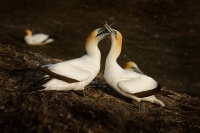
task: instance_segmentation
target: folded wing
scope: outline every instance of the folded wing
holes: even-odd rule
[[[44,34],[35,34],[37,35],[33,35],[32,38],[32,42],[37,44],[38,43],[42,43],[48,39],[49,39],[49,36]]]
[[[127,93],[132,94],[139,97],[146,97],[152,95],[153,95],[158,92],[159,92],[161,88],[159,84],[153,79],[145,75],[140,77],[128,79],[127,80],[123,80],[118,82],[118,87],[123,91]]]
[[[90,78],[91,74],[89,71],[85,70],[82,68],[78,66],[68,65],[64,65],[60,63],[53,65],[46,65],[41,67],[42,71],[48,75],[53,78],[59,79],[69,83],[78,82],[86,80],[89,78]]]

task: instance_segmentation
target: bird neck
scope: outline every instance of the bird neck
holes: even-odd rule
[[[117,59],[119,56],[121,52],[122,44],[122,38],[120,38],[116,39],[115,36],[112,35],[111,37],[112,39],[111,38],[112,43],[111,44],[111,48],[109,52],[108,56],[106,60],[106,63],[117,63]]]
[[[85,49],[86,49],[87,54],[90,58],[94,58],[99,59],[101,58],[101,54],[99,49],[98,46],[98,41],[94,39],[95,40],[91,40],[90,38],[90,41],[86,41]]]

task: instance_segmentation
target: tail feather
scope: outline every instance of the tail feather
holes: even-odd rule
[[[50,38],[48,39],[43,41],[42,43],[45,44],[49,43],[54,42],[54,39]]]
[[[156,94],[161,95],[167,97],[171,99],[176,100],[170,96],[175,95],[177,94],[175,94],[165,90],[162,90],[160,91]]]
[[[46,83],[52,79],[51,77],[44,77],[42,78],[34,84],[29,87],[34,88],[30,90],[32,91],[41,90],[45,88],[46,87],[41,86]]]
[[[162,90],[157,93],[158,94],[165,96],[171,95],[175,95],[175,94],[165,90]]]

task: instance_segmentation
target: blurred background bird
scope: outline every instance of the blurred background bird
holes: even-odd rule
[[[26,35],[24,37],[25,42],[30,45],[42,45],[56,41],[52,38],[52,37],[46,34],[41,33],[35,34],[33,35],[31,30],[27,29],[28,30],[25,30]]]

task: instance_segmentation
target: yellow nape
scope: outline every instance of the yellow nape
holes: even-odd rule
[[[117,47],[116,51],[121,51],[122,43],[122,35],[118,30],[116,35],[117,43]]]
[[[117,33],[117,39],[122,40],[122,35],[118,30]]]
[[[90,44],[88,43],[90,42],[96,37],[98,32],[97,29],[93,31],[89,34],[89,35],[86,41],[86,44]]]
[[[128,63],[126,64],[124,69],[126,69],[127,70],[132,68],[133,67],[137,67],[136,63],[135,63],[131,61],[128,61],[130,62],[126,62]]]
[[[32,36],[32,31],[28,29],[25,30],[26,35],[31,36]]]

